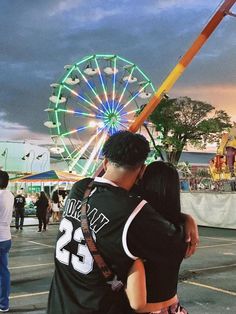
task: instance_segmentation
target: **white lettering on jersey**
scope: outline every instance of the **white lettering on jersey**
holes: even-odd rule
[[[91,210],[89,203],[87,206],[87,215],[90,219],[90,226],[92,230],[96,233],[100,231],[109,221],[109,219],[102,213],[98,213],[98,211],[95,207]],[[80,200],[72,199],[67,199],[67,201],[65,205],[65,210],[63,216],[66,217],[71,217],[76,220],[80,222],[81,210],[81,202]]]

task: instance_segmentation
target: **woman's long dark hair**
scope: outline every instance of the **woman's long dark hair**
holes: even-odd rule
[[[59,203],[59,194],[57,189],[56,191],[54,191],[52,195],[52,199],[53,203]]]
[[[45,192],[43,191],[40,192],[39,200],[48,201],[48,198]]]
[[[180,189],[179,176],[177,171],[172,164],[161,161],[157,161],[148,165],[146,169],[140,184],[142,197],[157,211],[170,222],[175,223],[179,223],[181,218],[180,214],[181,210],[180,201]]]

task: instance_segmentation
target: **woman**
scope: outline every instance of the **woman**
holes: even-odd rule
[[[175,256],[170,256],[169,260],[147,261],[142,261],[139,259],[135,261],[130,271],[127,282],[127,287],[126,291],[131,305],[138,313],[156,313],[167,314],[178,313],[186,314],[187,310],[180,306],[177,295],[177,288],[179,269],[187,248],[187,243],[186,248],[181,252],[176,252]],[[140,195],[159,213],[173,224],[181,224],[180,194],[180,188],[178,172],[171,164],[158,161],[148,165],[139,186]],[[150,239],[151,242],[156,239]]]
[[[52,218],[53,222],[58,222],[60,219],[60,203],[59,194],[58,190],[55,190],[52,195]]]
[[[38,232],[41,232],[42,230],[42,224],[43,226],[43,231],[46,231],[47,219],[47,211],[49,204],[48,198],[47,197],[44,191],[41,191],[38,199],[35,203],[37,210],[36,210],[39,223],[38,228],[39,226]]]

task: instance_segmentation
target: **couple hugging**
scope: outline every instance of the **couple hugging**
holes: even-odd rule
[[[87,178],[75,183],[68,197],[65,207],[64,216],[61,222],[57,238],[55,256],[55,270],[50,289],[47,314],[126,314],[137,313],[188,313],[179,303],[177,295],[177,287],[179,268],[184,257],[189,257],[195,252],[198,241],[198,233],[196,224],[191,216],[182,214],[180,208],[180,193],[178,173],[172,165],[162,162],[153,162],[145,168],[144,163],[150,151],[149,144],[143,136],[126,131],[121,131],[112,135],[103,146],[104,163],[104,176],[93,179]],[[105,279],[103,272],[105,268],[98,263],[96,254],[102,257],[115,278]],[[91,238],[89,239],[81,222],[84,217],[81,212],[85,205]],[[97,251],[91,250],[87,244],[90,239],[95,244]],[[122,282],[123,286],[118,290],[113,288],[116,282]]]

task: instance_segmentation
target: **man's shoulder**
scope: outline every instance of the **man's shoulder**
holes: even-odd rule
[[[5,190],[5,195],[10,196],[8,197],[14,198],[14,196],[12,192],[8,190]]]
[[[76,189],[83,189],[87,187],[88,185],[93,179],[89,177],[88,177],[81,179],[82,180],[76,182],[75,184],[74,182],[73,188]]]
[[[88,185],[93,179],[91,178],[85,178],[83,179],[79,181],[78,181],[73,185],[68,197],[71,198],[72,195],[84,193]]]
[[[2,190],[1,197],[2,198],[6,200],[6,199],[10,201],[14,201],[14,196],[11,191],[7,190]]]

